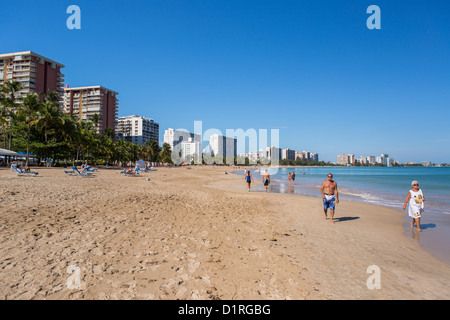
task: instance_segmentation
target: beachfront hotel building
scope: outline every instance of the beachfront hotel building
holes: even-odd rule
[[[319,155],[318,153],[314,153],[307,151],[304,151],[300,152],[295,152],[295,156],[294,159],[297,160],[302,160],[315,161],[319,161]]]
[[[164,143],[168,143],[170,146],[172,151],[174,151],[181,152],[182,142],[185,141],[191,141],[189,140],[201,142],[201,135],[188,132],[187,130],[177,130],[170,128],[166,130],[165,129],[164,138]]]
[[[211,151],[211,155],[215,157],[223,157],[227,158],[227,163],[231,163],[237,155],[237,139],[223,136],[218,134],[211,135],[209,140],[210,144]]]
[[[338,155],[337,158],[338,165],[353,165],[355,162],[355,155],[353,154],[341,154],[343,155]]]
[[[309,160],[312,161],[317,161],[315,162],[319,161],[319,155],[316,153],[310,153],[310,157]]]
[[[296,154],[295,150],[292,150],[288,148],[282,150],[282,159],[285,160],[295,160],[295,154]]]
[[[97,132],[101,132],[107,128],[111,128],[115,132],[118,116],[118,93],[112,90],[99,86],[90,86],[69,88],[68,84],[64,89],[63,112],[73,115],[77,118],[79,122],[92,120],[93,116],[98,113],[99,117],[99,122],[97,126]]]
[[[201,149],[202,146],[200,141],[195,141],[191,138],[189,138],[188,141],[183,141],[181,144],[181,156],[184,161],[190,163],[191,161],[195,161],[195,163],[201,163],[202,147]]]
[[[282,154],[281,149],[277,147],[271,146],[270,147],[266,147],[267,157],[268,160],[270,161],[277,160],[281,160]]]
[[[295,155],[295,160],[304,160],[304,156],[302,152],[297,152],[296,150]]]
[[[64,76],[61,71],[65,66],[48,58],[37,54],[31,51],[0,54],[0,85],[8,81],[13,82],[19,82],[23,88],[16,94],[16,102],[18,102],[29,93],[36,93],[40,95],[49,91],[55,91],[60,95],[62,101]]]
[[[132,116],[119,117],[118,120],[116,130],[116,134],[119,139],[123,139],[140,145],[144,144],[150,140],[156,140],[159,144],[159,124],[152,119],[141,116],[131,115]]]

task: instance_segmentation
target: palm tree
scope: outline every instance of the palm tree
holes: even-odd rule
[[[170,144],[166,143],[164,143],[161,152],[161,158],[164,163],[170,163],[172,162],[171,155],[172,154]]]
[[[151,139],[145,144],[146,152],[147,150],[146,154],[148,155],[148,160],[152,162],[157,161],[160,153],[160,148],[157,141],[152,139]]]
[[[12,128],[14,125],[16,112],[20,107],[16,100],[16,95],[18,91],[22,89],[21,83],[16,81],[7,81],[3,83],[0,89],[0,104],[2,105],[3,111],[6,116],[8,125],[9,128],[5,127],[5,135],[7,131],[9,134],[9,149],[12,150],[12,142],[13,132]]]
[[[56,104],[60,102],[61,98],[61,96],[55,91],[49,91],[43,94],[43,100],[46,101],[52,102]]]
[[[14,81],[7,81],[3,83],[3,89],[2,91],[4,92],[5,96],[9,96],[14,102],[16,98],[16,96],[15,98],[17,92],[22,89],[22,85],[20,82]]]
[[[115,140],[115,134],[113,129],[109,127],[108,127],[103,130],[103,135],[104,135],[110,139]]]
[[[99,133],[99,129],[98,126],[102,118],[102,115],[98,113],[96,113],[91,116],[90,115],[90,120],[93,122],[95,129],[96,132]]]
[[[50,101],[45,101],[41,106],[37,113],[36,118],[31,124],[40,126],[44,128],[44,140],[46,144],[48,141],[48,133],[51,127],[55,127],[62,124],[63,120],[60,112],[58,112],[58,106],[54,102]]]
[[[7,149],[6,148],[6,144],[7,134],[6,127],[7,129],[7,119],[3,109],[1,109],[0,112],[0,125],[2,129],[3,141],[3,148]]]
[[[8,123],[7,118],[8,114],[5,103],[5,98],[3,89],[3,85],[1,88],[0,86],[0,125],[2,129],[3,141],[3,148],[5,148],[6,150],[7,128]]]
[[[33,115],[40,109],[41,103],[41,102],[38,95],[34,93],[33,94],[27,93],[27,95],[23,100],[21,110],[26,116],[27,130],[28,128],[27,137],[27,149],[26,166],[28,167],[29,163],[30,143],[31,128],[32,120]]]

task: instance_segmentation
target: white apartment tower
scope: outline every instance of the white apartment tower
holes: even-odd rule
[[[181,150],[181,156],[183,160],[190,163],[193,159],[196,163],[201,163],[201,154],[202,152],[201,145],[200,141],[195,141],[191,138],[190,137],[188,141],[184,141],[180,144],[182,145]]]
[[[165,129],[164,138],[164,143],[168,143],[170,146],[172,151],[174,151],[181,152],[182,142],[186,141],[186,142],[192,139],[192,141],[196,141],[201,142],[201,136],[198,134],[191,133],[186,130],[177,130],[170,128],[166,130]]]
[[[116,133],[119,139],[126,140],[140,145],[144,144],[150,140],[156,140],[159,144],[159,124],[152,119],[141,116],[131,115],[132,116],[118,117],[118,123],[116,129]]]
[[[237,139],[223,136],[218,134],[210,135],[210,144],[212,155],[216,157],[223,157],[227,158],[227,162],[228,164],[232,162],[232,160],[234,164],[234,159],[237,155]]]

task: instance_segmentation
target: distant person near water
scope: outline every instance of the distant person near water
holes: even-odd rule
[[[268,187],[270,183],[270,176],[268,172],[268,170],[265,170],[264,174],[263,175],[263,183],[265,188],[265,192],[269,191],[268,190]]]
[[[327,220],[327,212],[329,208],[330,210],[331,218],[331,222],[334,223],[334,219],[335,205],[339,203],[337,182],[333,181],[333,176],[330,172],[327,176],[327,180],[324,180],[321,187],[321,192],[323,201],[325,217],[325,220]]]
[[[288,176],[289,184],[291,184],[291,182],[292,176],[290,172],[289,172]]]
[[[412,219],[411,226],[412,230],[415,222],[417,226],[417,231],[422,232],[420,225],[421,214],[424,208],[424,201],[423,193],[421,189],[419,189],[419,185],[418,181],[412,181],[412,189],[408,192],[403,208],[404,211],[408,204],[408,214]]]
[[[291,179],[293,184],[295,184],[295,171],[293,171],[291,175]]]
[[[253,178],[250,172],[250,170],[246,170],[246,173],[245,178],[247,183],[248,189],[249,193],[250,192],[251,186],[252,181],[253,183]]]

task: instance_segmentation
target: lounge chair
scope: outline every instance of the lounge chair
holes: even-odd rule
[[[127,170],[126,169],[120,172],[121,174],[125,174],[127,176],[139,176],[139,173],[140,169],[138,168],[136,168],[135,172],[127,172]]]
[[[38,172],[26,171],[21,168],[18,168],[17,165],[12,165],[11,168],[11,172],[17,174],[19,176],[35,176],[39,174]]]
[[[82,177],[91,176],[94,174],[91,172],[86,171],[86,169],[80,172],[77,168],[78,167],[74,167],[76,166],[72,167],[72,171],[67,171],[66,169],[65,173],[69,175],[78,176],[84,176]]]

